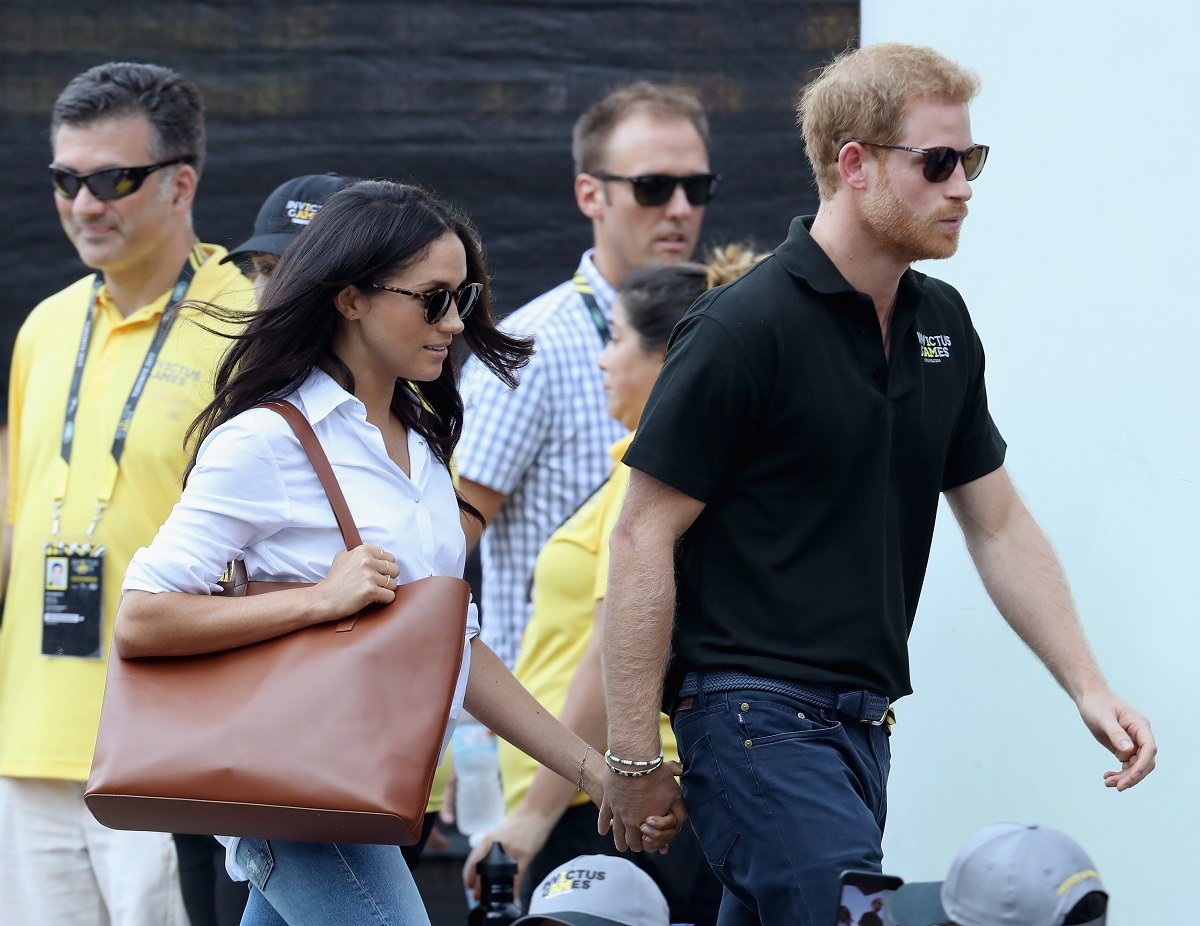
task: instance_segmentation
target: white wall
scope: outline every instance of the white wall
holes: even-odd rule
[[[1200,215],[1200,107],[1197,103],[1200,7],[1189,0],[1140,5],[1112,0],[1058,4],[1021,0],[975,4],[942,0],[862,0],[862,43],[893,40],[932,46],[980,73],[984,89],[972,108],[974,138],[994,147],[976,190],[958,256],[920,268],[956,285],[963,292],[988,351],[988,387],[993,415],[1009,443],[1008,468],[1064,560],[1087,631],[1114,688],[1151,718],[1161,749],[1161,768],[1134,790],[1118,794],[1102,787],[1102,771],[1116,766],[1080,724],[1072,704],[994,612],[967,558],[956,526],[944,504],[912,644],[915,696],[901,702],[895,737],[885,869],[912,881],[939,878],[965,836],[988,822],[1005,819],[1046,823],[1072,833],[1092,854],[1113,897],[1111,924],[1171,923],[1195,914],[1195,885],[1190,882],[1200,828],[1197,708],[1200,697],[1200,559],[1196,535],[1200,522],[1200,312],[1194,288]]]

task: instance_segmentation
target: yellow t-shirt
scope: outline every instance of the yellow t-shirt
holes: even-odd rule
[[[103,573],[103,659],[48,657],[41,654],[44,545],[51,537],[52,510],[69,387],[95,277],[90,275],[43,301],[22,325],[14,349],[9,398],[9,499],[7,517],[14,530],[11,571],[0,634],[0,776],[85,780],[89,772],[105,680],[107,652],[125,568],[137,548],[150,542],[178,499],[188,455],[183,444],[186,429],[211,398],[213,371],[231,341],[199,328],[184,311],[173,326],[134,413],[111,501],[92,539],[106,548]],[[93,331],[80,388],[69,479],[60,532],[64,540],[82,538],[95,512],[97,490],[110,457],[119,416],[144,360],[170,292],[123,318],[102,287],[98,294]],[[185,297],[245,310],[253,305],[253,287],[233,264],[220,265],[224,248],[198,244],[192,259],[201,261]]]
[[[539,554],[535,565],[533,611],[524,633],[514,675],[555,717],[561,714],[568,688],[593,633],[595,602],[604,598],[607,590],[608,544],[628,485],[630,469],[619,462],[634,437],[630,433],[610,449],[616,463],[608,481],[552,535]],[[523,753],[501,739],[498,745],[506,805],[510,813],[524,798],[538,765]],[[667,759],[677,759],[677,747],[668,719],[664,714],[661,725],[662,748]],[[589,799],[580,793],[572,804],[585,804]]]

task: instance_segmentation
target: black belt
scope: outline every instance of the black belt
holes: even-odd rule
[[[690,672],[684,678],[677,697],[682,698],[693,696],[700,692],[716,693],[740,690],[758,690],[785,695],[826,710],[833,710],[851,719],[878,726],[885,722],[890,705],[887,697],[864,690],[840,691],[808,686],[736,672],[720,672],[704,673]]]

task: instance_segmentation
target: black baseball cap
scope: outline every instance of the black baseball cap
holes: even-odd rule
[[[256,217],[253,236],[232,250],[222,259],[221,264],[252,252],[260,252],[279,256],[297,233],[310,222],[330,195],[355,182],[356,178],[329,173],[296,177],[281,184],[265,200]]]

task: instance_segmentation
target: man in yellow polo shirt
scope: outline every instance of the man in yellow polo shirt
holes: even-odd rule
[[[241,309],[251,305],[252,287],[234,266],[220,264],[224,249],[197,242],[190,213],[205,154],[203,109],[197,88],[177,73],[154,65],[110,63],[78,75],[53,106],[51,180],[60,221],[83,263],[97,271],[40,303],[21,328],[14,351],[9,402],[11,564],[0,641],[0,888],[5,922],[71,926],[187,926],[179,890],[175,849],[168,835],[105,830],[90,816],[81,800],[94,746],[112,628],[123,573],[134,550],[150,541],[180,494],[185,430],[211,395],[212,371],[227,343],[171,309],[182,300],[209,301]],[[64,566],[66,586],[49,580],[54,562]]]

